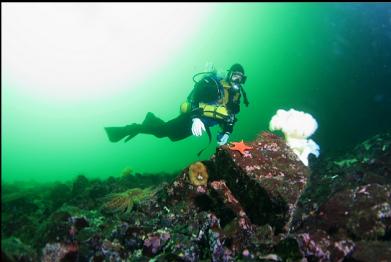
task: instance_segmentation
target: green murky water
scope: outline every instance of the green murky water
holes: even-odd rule
[[[149,110],[166,121],[178,116],[180,105],[193,87],[192,76],[203,69],[206,62],[212,62],[218,70],[226,70],[236,61],[242,64],[248,77],[245,87],[250,103],[247,109],[243,104],[231,140],[253,140],[259,132],[268,129],[269,121],[278,109],[294,108],[312,114],[318,122],[319,128],[312,138],[320,145],[321,155],[343,150],[371,136],[391,129],[391,5],[386,3],[371,4],[301,3],[258,3],[186,4],[176,7],[172,4],[157,7],[153,3],[136,7],[145,13],[131,11],[137,6],[130,4],[117,8],[116,4],[96,5],[28,5],[23,3],[2,5],[2,182],[25,180],[46,181],[69,180],[82,173],[89,177],[119,176],[126,167],[139,172],[169,172],[180,170],[196,160],[208,159],[215,150],[215,141],[200,158],[195,154],[209,142],[207,136],[189,138],[175,143],[166,138],[159,139],[150,135],[140,135],[127,143],[110,143],[102,127],[141,122]]]

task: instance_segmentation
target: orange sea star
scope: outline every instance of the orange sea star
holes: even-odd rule
[[[242,139],[241,142],[231,142],[232,145],[233,143],[233,147],[229,147],[229,149],[238,151],[243,155],[246,150],[251,149],[253,148],[244,144],[243,140]]]

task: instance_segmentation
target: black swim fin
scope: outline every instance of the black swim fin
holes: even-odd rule
[[[153,113],[149,112],[148,112],[143,122],[142,123],[143,126],[152,127],[163,125],[165,122],[159,118],[154,115]]]
[[[128,131],[127,129],[127,136],[125,140],[123,141],[126,142],[127,142],[138,134],[139,134],[141,130],[141,126],[138,124],[133,124],[129,126],[127,126]]]
[[[141,132],[149,134],[151,130],[155,130],[165,123],[164,121],[157,117],[152,113],[148,112],[144,120],[141,125],[139,124],[133,124],[121,127],[105,127],[105,130],[107,134],[110,141],[113,142],[117,142],[121,140],[126,137],[125,142],[129,141],[131,139]]]
[[[139,125],[135,124],[131,124],[133,125],[129,125],[122,127],[105,127],[105,130],[108,137],[111,142],[117,142],[126,137],[128,138],[124,141],[126,142],[138,134],[140,130]]]

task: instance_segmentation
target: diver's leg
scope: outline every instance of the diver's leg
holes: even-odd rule
[[[169,121],[165,124],[165,134],[166,132],[168,138],[172,141],[176,141],[184,139],[192,135],[191,128],[192,124],[192,120],[190,116],[185,114],[182,114],[176,118]]]
[[[138,134],[150,134],[155,136],[159,138],[168,137],[172,141],[177,141],[185,138],[191,135],[191,127],[192,121],[188,114],[183,114],[167,122],[165,122],[153,114],[149,112],[146,116],[142,124],[133,124],[121,127],[105,127],[106,132],[111,142],[117,142],[126,137],[125,142],[126,142],[133,138]]]
[[[191,135],[191,127],[192,121],[189,115],[183,114],[167,122],[165,122],[155,116],[151,113],[148,113],[143,123],[140,128],[141,128],[140,133],[151,134],[159,138],[168,137],[172,141],[177,141],[185,138]]]

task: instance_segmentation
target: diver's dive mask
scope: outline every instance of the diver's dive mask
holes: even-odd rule
[[[245,83],[247,78],[243,73],[239,72],[231,72],[230,78],[231,79],[229,80],[235,84],[243,84]]]

